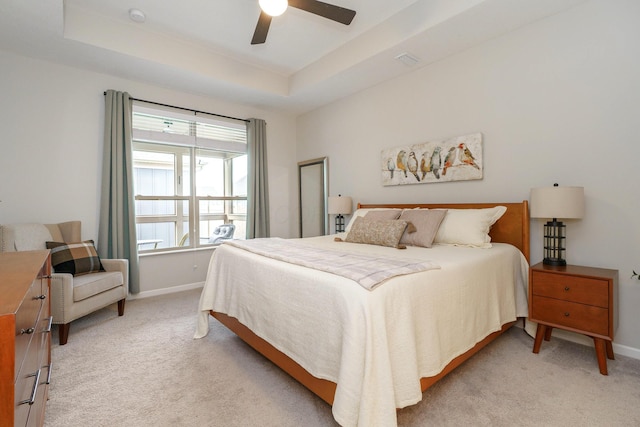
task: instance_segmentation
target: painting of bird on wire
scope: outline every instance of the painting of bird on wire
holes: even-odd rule
[[[478,180],[483,178],[482,133],[477,133],[457,137],[382,150],[381,155],[382,183],[385,186],[470,180]]]

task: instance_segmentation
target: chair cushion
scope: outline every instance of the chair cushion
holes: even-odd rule
[[[51,249],[51,263],[53,268],[56,273],[69,273],[75,276],[98,272],[104,270],[99,257],[96,251],[93,240],[89,240],[82,242],[69,243],[57,242],[46,242],[47,249]]]
[[[118,272],[101,272],[82,275],[83,276],[74,277],[73,282],[73,297],[75,303],[98,294],[123,285],[123,277],[121,272],[117,271]]]

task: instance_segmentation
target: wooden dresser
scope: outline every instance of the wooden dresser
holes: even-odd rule
[[[543,339],[549,341],[553,327],[587,335],[593,338],[600,372],[607,376],[607,358],[614,359],[612,343],[617,325],[617,304],[618,270],[569,265],[560,267],[548,266],[540,263],[531,267],[530,271],[529,296],[530,320],[538,323],[533,352],[538,354]]]
[[[44,422],[44,414],[51,371],[51,323],[49,291],[50,283],[50,259],[48,251],[33,251],[0,253],[0,427],[29,426],[41,426]]]

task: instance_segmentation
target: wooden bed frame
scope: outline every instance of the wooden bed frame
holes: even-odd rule
[[[522,203],[477,203],[455,204],[358,204],[358,208],[398,208],[409,209],[418,207],[426,208],[475,209],[493,207],[499,205],[507,207],[507,211],[492,227],[490,233],[493,242],[509,243],[519,248],[529,262],[530,251],[529,218],[528,203],[525,199]],[[336,387],[336,383],[315,377],[286,355],[258,336],[236,319],[219,312],[210,311],[211,315],[237,335],[244,341],[295,379],[329,404],[333,404]],[[489,335],[468,351],[452,360],[438,375],[421,379],[421,388],[423,392],[495,339],[512,326],[516,321],[503,325],[502,329]]]

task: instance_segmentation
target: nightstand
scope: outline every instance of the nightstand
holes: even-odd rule
[[[600,373],[607,376],[607,358],[614,359],[612,343],[617,325],[617,302],[618,270],[569,265],[560,267],[556,266],[548,266],[540,263],[530,267],[529,294],[529,320],[538,323],[533,351],[538,354],[543,340],[549,341],[553,327],[587,335],[593,337]]]

